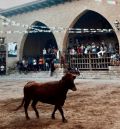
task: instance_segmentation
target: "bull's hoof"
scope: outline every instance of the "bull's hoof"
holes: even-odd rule
[[[63,123],[67,123],[68,122],[65,118],[63,121]]]

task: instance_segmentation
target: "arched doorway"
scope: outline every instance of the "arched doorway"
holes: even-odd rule
[[[64,43],[65,48],[67,53],[66,60],[69,67],[76,67],[80,69],[81,70],[100,70],[102,69],[107,70],[109,65],[111,65],[110,62],[110,58],[112,54],[119,53],[119,43],[116,35],[112,27],[105,17],[104,17],[100,14],[94,11],[90,10],[86,10],[76,18],[70,26],[70,28],[73,28],[72,33],[69,31],[70,32],[66,34],[66,40]],[[105,47],[106,49],[104,53],[102,53],[98,54],[98,53],[102,47]],[[71,56],[70,53],[71,49],[74,49],[76,54]],[[93,53],[92,50],[93,44],[97,52]],[[78,55],[78,46],[82,52],[81,51]],[[89,50],[86,49],[90,48],[89,49]],[[87,51],[87,53],[84,52]]]
[[[34,57],[35,58],[40,56],[41,54],[42,56],[42,52],[45,47],[46,50],[50,48],[54,48],[58,49],[58,48],[55,37],[54,36],[52,32],[50,32],[50,29],[44,24],[38,21],[35,22],[31,25],[33,26],[32,29],[29,30],[29,32],[26,37],[24,41],[23,51],[22,58]]]

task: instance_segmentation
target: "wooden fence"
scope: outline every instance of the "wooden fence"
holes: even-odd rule
[[[89,53],[89,54],[78,55],[78,54],[73,55],[67,54],[65,56],[65,62],[67,67],[74,68],[78,68],[80,70],[107,70],[110,68],[107,68],[111,65],[111,61],[110,54],[108,53],[105,54],[99,58],[98,59],[98,55],[97,54],[93,54]]]

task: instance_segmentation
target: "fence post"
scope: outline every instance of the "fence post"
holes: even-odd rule
[[[89,64],[90,72],[92,70],[92,66],[91,62],[92,64],[91,59],[91,55],[90,50],[88,54],[89,54]]]

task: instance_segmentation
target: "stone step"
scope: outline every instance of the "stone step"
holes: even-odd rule
[[[120,75],[120,72],[116,71],[93,71],[95,72],[91,71],[82,71],[79,77],[80,78],[88,78],[101,79],[110,79],[114,78],[115,79],[119,79]]]
[[[120,73],[119,71],[111,70],[109,71],[80,71],[80,75],[76,77],[79,79],[119,79],[120,77]],[[17,72],[4,76],[5,79],[5,77],[8,78],[14,78],[12,79],[17,78],[23,78],[21,79],[28,78],[30,79],[34,78],[32,79],[39,78],[37,79],[42,78],[50,78],[51,76],[50,77],[50,72],[48,71],[41,71],[37,72],[30,72],[26,74],[24,73],[19,74],[18,72]],[[65,70],[61,69],[57,69],[54,73],[53,78],[61,78],[63,76],[64,72],[63,71]]]

